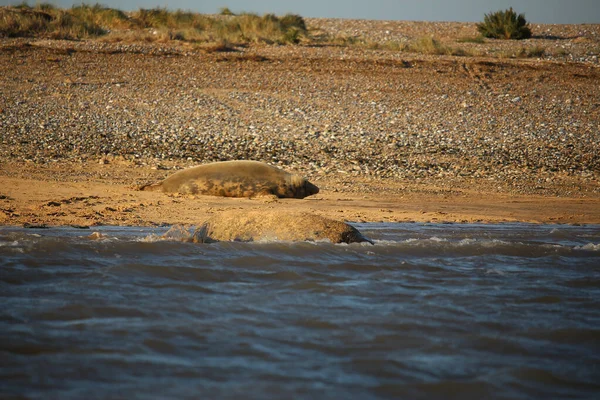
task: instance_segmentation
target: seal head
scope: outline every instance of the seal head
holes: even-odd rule
[[[319,193],[319,188],[304,178],[298,175],[290,175],[290,184],[285,187],[284,193],[275,193],[279,197],[296,198],[301,199]]]

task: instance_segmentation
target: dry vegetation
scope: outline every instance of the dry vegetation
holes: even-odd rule
[[[115,43],[168,43],[182,43],[200,48],[209,52],[230,51],[249,44],[308,45],[353,47],[366,49],[434,55],[467,56],[488,56],[500,58],[567,57],[569,52],[560,48],[553,51],[538,43],[526,43],[508,46],[496,44],[509,41],[486,38],[487,33],[482,31],[482,26],[488,26],[489,30],[499,29],[503,22],[494,20],[497,25],[474,24],[472,33],[449,40],[442,32],[433,31],[410,37],[373,38],[367,33],[347,35],[343,30],[323,32],[312,21],[309,27],[302,16],[291,14],[277,16],[273,14],[258,15],[250,13],[236,14],[226,7],[222,9],[219,15],[209,15],[180,10],[172,11],[163,8],[141,9],[129,13],[97,4],[93,5],[80,4],[68,9],[62,9],[50,4],[43,3],[33,6],[23,3],[16,6],[0,7],[0,38],[22,37],[75,40],[89,39]],[[518,15],[515,21],[507,17],[509,22],[524,23]],[[487,19],[496,14],[489,14]]]
[[[56,39],[76,39],[99,38],[110,41],[166,41],[173,40],[200,43],[220,42],[225,43],[244,44],[256,42],[284,44],[300,42],[307,34],[306,26],[302,17],[290,14],[280,17],[270,13],[260,16],[250,13],[235,15],[212,16],[178,10],[173,12],[163,8],[143,9],[128,13],[97,4],[93,5],[80,4],[69,9],[61,9],[49,4],[39,4],[33,7],[24,3],[18,6],[0,8],[0,36],[11,37],[42,37]]]

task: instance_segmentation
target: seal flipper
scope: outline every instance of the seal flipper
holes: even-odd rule
[[[280,197],[273,193],[273,190],[269,188],[264,188],[255,194],[250,196],[251,199],[260,199],[271,202],[276,201],[280,198]]]
[[[162,182],[157,182],[159,183],[155,183],[143,185],[138,187],[138,190],[141,191],[160,191],[162,188]]]

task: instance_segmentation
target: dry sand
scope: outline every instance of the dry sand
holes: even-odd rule
[[[141,226],[168,224],[198,224],[217,212],[234,209],[285,209],[310,212],[340,220],[363,222],[484,222],[585,223],[600,223],[600,200],[596,198],[515,195],[464,189],[450,191],[425,184],[413,184],[392,181],[374,182],[358,178],[354,180],[357,187],[369,187],[375,190],[369,193],[345,192],[339,182],[324,179],[314,182],[324,189],[318,194],[301,200],[293,199],[268,200],[259,198],[254,199],[223,198],[204,196],[176,196],[155,192],[138,191],[135,185],[126,182],[147,179],[157,173],[148,166],[136,166],[116,162],[108,164],[89,163],[83,164],[57,163],[41,166],[30,163],[3,163],[0,178],[0,224],[7,225],[33,224],[90,226],[99,224]],[[12,176],[6,176],[10,170]]]

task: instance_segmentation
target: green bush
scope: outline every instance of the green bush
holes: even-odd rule
[[[517,14],[511,7],[509,10],[499,11],[493,13],[485,14],[484,22],[477,24],[477,29],[484,37],[502,39],[523,39],[530,38],[532,33],[524,16],[524,14]]]

